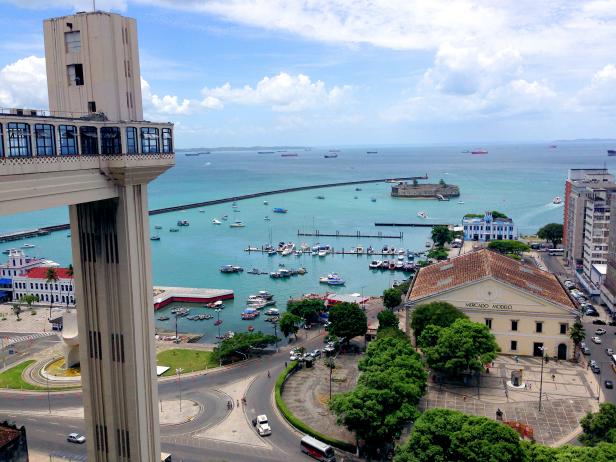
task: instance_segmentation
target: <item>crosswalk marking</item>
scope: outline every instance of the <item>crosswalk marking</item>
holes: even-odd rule
[[[12,337],[3,345],[7,346],[26,341],[34,340],[34,339],[56,335],[56,332],[44,332],[40,333],[36,333],[24,336]]]

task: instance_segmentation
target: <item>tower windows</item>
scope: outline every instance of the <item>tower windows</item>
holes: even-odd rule
[[[80,38],[80,31],[71,31],[69,32],[65,32],[64,36],[65,40],[65,47],[67,53],[76,53],[80,52],[81,41]]]
[[[137,129],[136,127],[135,127],[127,127],[126,132],[127,154],[134,154],[138,153]]]
[[[9,154],[10,157],[28,157],[32,155],[31,142],[30,125],[25,123],[8,123],[7,127]]]
[[[152,128],[141,127],[141,140],[142,148],[141,152],[144,154],[151,153],[159,153],[159,132],[157,128],[150,127]]]
[[[83,69],[82,64],[72,64],[67,66],[67,71],[68,75],[69,85],[74,86],[81,86],[84,84]]]
[[[75,126],[69,125],[59,125],[60,141],[60,151],[61,155],[78,155],[77,142],[77,130]]]
[[[169,153],[173,152],[173,147],[172,132],[170,128],[163,128],[162,131],[162,152],[165,153]]]
[[[55,135],[55,126],[48,124],[35,124],[34,133],[35,131],[36,155],[39,156],[56,156]]]
[[[101,140],[102,154],[121,154],[121,148],[120,129],[117,127],[101,127]]]
[[[98,132],[96,127],[92,126],[83,126],[79,127],[81,142],[81,151],[82,155],[99,155],[98,142]]]

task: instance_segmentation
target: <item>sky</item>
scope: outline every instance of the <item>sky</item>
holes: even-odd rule
[[[96,0],[96,8],[129,16],[137,19],[145,118],[176,123],[176,147],[304,145],[321,146],[498,142],[520,142],[580,138],[616,138],[616,0],[487,0]],[[0,0],[0,107],[47,108],[47,97],[42,27],[43,19],[92,9],[92,0]]]

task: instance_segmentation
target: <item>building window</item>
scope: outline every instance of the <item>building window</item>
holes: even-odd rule
[[[511,351],[517,351],[517,341],[513,340],[510,343],[510,347]]]
[[[60,151],[61,155],[78,155],[77,142],[77,127],[70,125],[59,125],[60,141]]]
[[[36,152],[36,156],[56,156],[55,135],[55,126],[48,124],[35,124],[34,129],[35,134]]]
[[[89,101],[88,104],[88,111],[92,113],[95,113],[96,111],[96,102],[94,101]]]
[[[74,86],[82,86],[84,83],[83,72],[83,68],[82,64],[73,64],[67,66],[67,71],[68,75],[69,85]]]
[[[127,153],[131,154],[138,153],[137,130],[135,127],[127,127],[126,130]]]
[[[536,333],[542,333],[543,331],[543,322],[536,322]]]
[[[80,47],[81,43],[80,36],[80,31],[72,31],[68,32],[65,32],[64,36],[65,38],[65,45],[67,53],[76,53],[80,52]]]
[[[79,131],[81,142],[81,151],[82,155],[99,155],[98,144],[98,132],[96,127],[92,126],[79,126]]]
[[[3,135],[2,124],[0,124],[0,158],[4,157],[4,137]]]
[[[486,318],[485,321],[485,325],[490,329],[492,329],[492,319],[490,319]]]
[[[157,128],[151,128],[141,127],[141,151],[143,154],[152,153],[159,153],[159,132]]]
[[[102,154],[121,154],[121,142],[120,129],[117,127],[101,127],[101,146]]]
[[[25,123],[8,123],[7,128],[8,137],[9,157],[27,157],[32,155],[31,142],[30,125]]]
[[[568,331],[568,324],[564,323],[561,323],[560,326],[560,334],[566,335]]]
[[[173,152],[173,146],[172,133],[170,128],[163,128],[162,131],[162,152],[165,153],[169,153]]]
[[[513,331],[517,331],[518,329],[518,320],[511,320],[511,330]]]

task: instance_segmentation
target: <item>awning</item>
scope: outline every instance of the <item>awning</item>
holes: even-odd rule
[[[0,291],[0,298],[1,298],[11,295],[9,292],[5,291]]]
[[[12,285],[12,279],[8,278],[0,278],[0,285],[6,284],[7,285]]]

